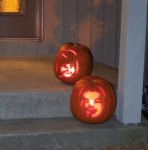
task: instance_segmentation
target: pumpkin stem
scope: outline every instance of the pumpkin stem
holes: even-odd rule
[[[80,44],[78,43],[76,43],[73,45],[80,46]]]

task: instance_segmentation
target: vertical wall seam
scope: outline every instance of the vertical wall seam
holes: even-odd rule
[[[95,0],[90,0],[90,11],[91,21],[91,25],[90,23],[91,28],[90,35],[91,33],[90,42],[90,47],[92,50],[92,38],[93,34],[92,36],[93,31],[92,33],[92,28],[93,14],[93,1]]]
[[[79,13],[80,15],[79,9],[80,11],[79,6],[80,8],[79,4],[79,0],[77,0],[77,12],[76,10],[77,14],[77,41],[79,44],[79,27],[80,27],[79,22],[80,18],[79,20]]]
[[[102,46],[103,48],[103,52],[102,56],[103,58],[102,59],[104,63],[105,61],[105,47],[104,49],[105,45],[104,47],[105,43],[105,34],[106,30],[105,32],[106,20],[106,16],[105,18],[106,14],[105,16],[106,12],[106,0],[104,0],[104,7],[103,11],[104,9],[103,14],[103,23],[104,21],[103,28],[104,29],[103,36],[103,42]]]
[[[63,7],[62,11],[63,10],[61,15],[62,21],[62,37],[61,35],[62,39],[61,38],[62,42],[61,40],[62,43],[64,41],[65,43],[64,33],[65,29],[64,31],[65,23],[65,0],[63,0],[62,5],[62,9]]]

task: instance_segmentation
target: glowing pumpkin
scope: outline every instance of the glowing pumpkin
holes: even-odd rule
[[[70,105],[71,111],[75,118],[79,120],[80,121],[87,123],[102,123],[108,120],[113,116],[116,106],[116,94],[114,89],[111,83],[108,81],[102,78],[94,76],[89,76],[82,78],[76,82],[74,86],[71,94]]]
[[[67,43],[63,45],[59,48],[59,49],[55,57],[54,62],[54,71],[57,78],[62,81],[68,83],[73,84],[81,78],[85,76],[90,75],[91,71],[92,71],[93,61],[92,55],[90,50],[85,46],[77,43],[75,44],[71,43]]]

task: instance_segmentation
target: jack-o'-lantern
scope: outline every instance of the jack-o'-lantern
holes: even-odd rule
[[[102,123],[108,120],[113,116],[116,106],[116,94],[113,85],[108,81],[102,78],[95,76],[87,76],[83,78],[76,82],[74,86],[71,94],[70,105],[71,111],[75,118],[82,122],[89,123]]]
[[[54,62],[54,71],[57,78],[62,81],[71,84],[73,84],[81,78],[83,77],[91,74],[93,64],[93,60],[92,55],[90,49],[83,45],[76,43],[77,44],[69,43],[65,43],[67,44],[63,44],[59,49],[55,57]]]

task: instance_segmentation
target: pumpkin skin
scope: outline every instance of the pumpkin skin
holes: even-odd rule
[[[76,43],[77,44],[69,43],[65,43],[67,44],[63,44],[59,49],[55,57],[54,62],[54,72],[57,78],[62,81],[66,83],[73,84],[81,78],[85,76],[90,75],[92,70],[93,64],[93,60],[92,55],[90,49],[83,45]]]
[[[82,78],[78,81],[75,84],[72,91],[70,101],[70,108],[72,113],[75,118],[82,122],[87,123],[102,123],[110,119],[113,115],[115,111],[116,107],[116,94],[113,85],[108,81],[102,78],[95,76],[87,76],[83,78]]]

